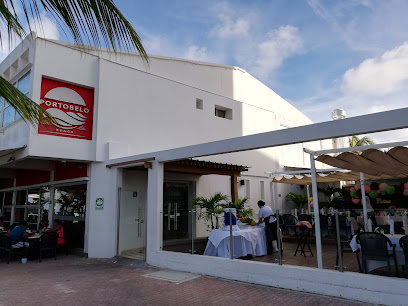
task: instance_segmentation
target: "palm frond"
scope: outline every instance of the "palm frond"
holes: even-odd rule
[[[66,29],[71,35],[76,43],[83,45],[89,45],[99,47],[110,47],[114,50],[137,51],[142,57],[146,64],[149,62],[147,54],[140,38],[128,20],[123,15],[116,6],[112,0],[20,0],[23,2],[29,1],[32,7],[29,11],[26,6],[23,6],[27,21],[29,25],[34,22],[41,22],[41,17],[39,13],[41,7],[54,18],[61,28]]]
[[[23,119],[32,123],[36,125],[40,123],[45,123],[50,124],[54,123],[54,118],[39,105],[30,99],[22,93],[14,86],[5,79],[0,76],[0,94],[3,99],[10,104]]]
[[[30,30],[38,25],[42,30],[41,21],[41,12],[43,8],[59,25],[61,29],[70,33],[75,42],[82,45],[86,44],[97,47],[111,47],[115,52],[120,49],[127,51],[137,51],[147,65],[149,60],[140,38],[132,26],[115,5],[113,0],[19,0],[26,21]],[[0,78],[0,94],[25,120],[35,124],[45,121],[50,123],[55,122],[46,111],[33,101],[28,98],[5,79]],[[5,30],[7,33],[10,47],[13,37],[23,38],[26,34],[23,26],[16,13],[15,0],[0,0],[0,45]]]
[[[0,23],[5,25],[5,27],[7,30],[8,41],[10,46],[12,45],[12,41],[15,36],[21,38],[26,34],[23,27],[20,23],[17,17],[16,10],[13,2],[8,3],[8,1],[0,1]],[[0,43],[2,48],[3,39],[3,34],[0,30]]]

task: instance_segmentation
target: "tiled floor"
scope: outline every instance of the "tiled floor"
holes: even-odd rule
[[[202,276],[178,284],[168,281],[143,276],[161,270],[147,266],[143,262],[127,259],[89,259],[71,256],[59,257],[56,261],[52,259],[46,259],[41,264],[37,261],[28,263],[24,265],[14,260],[11,264],[0,263],[0,277],[2,290],[0,296],[0,305],[138,305],[295,305],[300,303],[304,305],[364,305],[356,302],[324,296],[243,283]]]

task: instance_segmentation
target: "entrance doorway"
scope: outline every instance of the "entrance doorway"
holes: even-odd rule
[[[193,186],[192,182],[165,182],[163,188],[163,250],[191,253],[191,232],[192,226],[191,214],[189,204],[193,194]]]
[[[135,190],[120,189],[119,216],[119,230],[118,249],[118,253],[120,256],[134,259],[145,260],[146,248],[146,194],[135,188]]]

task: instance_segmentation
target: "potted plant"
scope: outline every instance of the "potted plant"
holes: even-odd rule
[[[204,197],[196,197],[191,200],[191,204],[192,208],[196,210],[197,219],[202,219],[202,218],[208,222],[207,226],[209,229],[211,225],[211,230],[219,228],[220,222],[219,224],[219,219],[220,215],[224,210],[224,208],[227,203],[228,197],[221,193],[217,193],[212,196],[208,198]]]
[[[239,198],[234,201],[230,201],[223,207],[228,208],[232,208],[236,209],[236,219],[238,219],[242,222],[251,224],[253,220],[251,218],[253,215],[253,209],[251,208],[245,208],[245,204],[246,204],[248,200],[249,199],[245,197],[241,199]],[[230,214],[226,213],[225,218],[225,225],[229,224],[229,215]],[[234,221],[233,224],[234,226]]]
[[[307,196],[299,194],[297,194],[290,192],[286,197],[286,199],[291,201],[295,203],[296,207],[298,210],[302,208],[307,202],[308,204],[308,200]]]

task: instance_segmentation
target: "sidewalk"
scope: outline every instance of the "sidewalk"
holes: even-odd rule
[[[30,262],[24,265],[16,261],[10,262],[10,264],[0,263],[0,282],[1,286],[0,305],[115,305],[266,305],[368,305],[363,303],[318,295],[266,287],[202,276],[177,284],[169,281],[150,278],[144,275],[163,270],[148,266],[141,262],[129,259],[89,259],[77,257],[72,256],[60,256],[56,261],[52,259],[44,259],[42,263]]]

